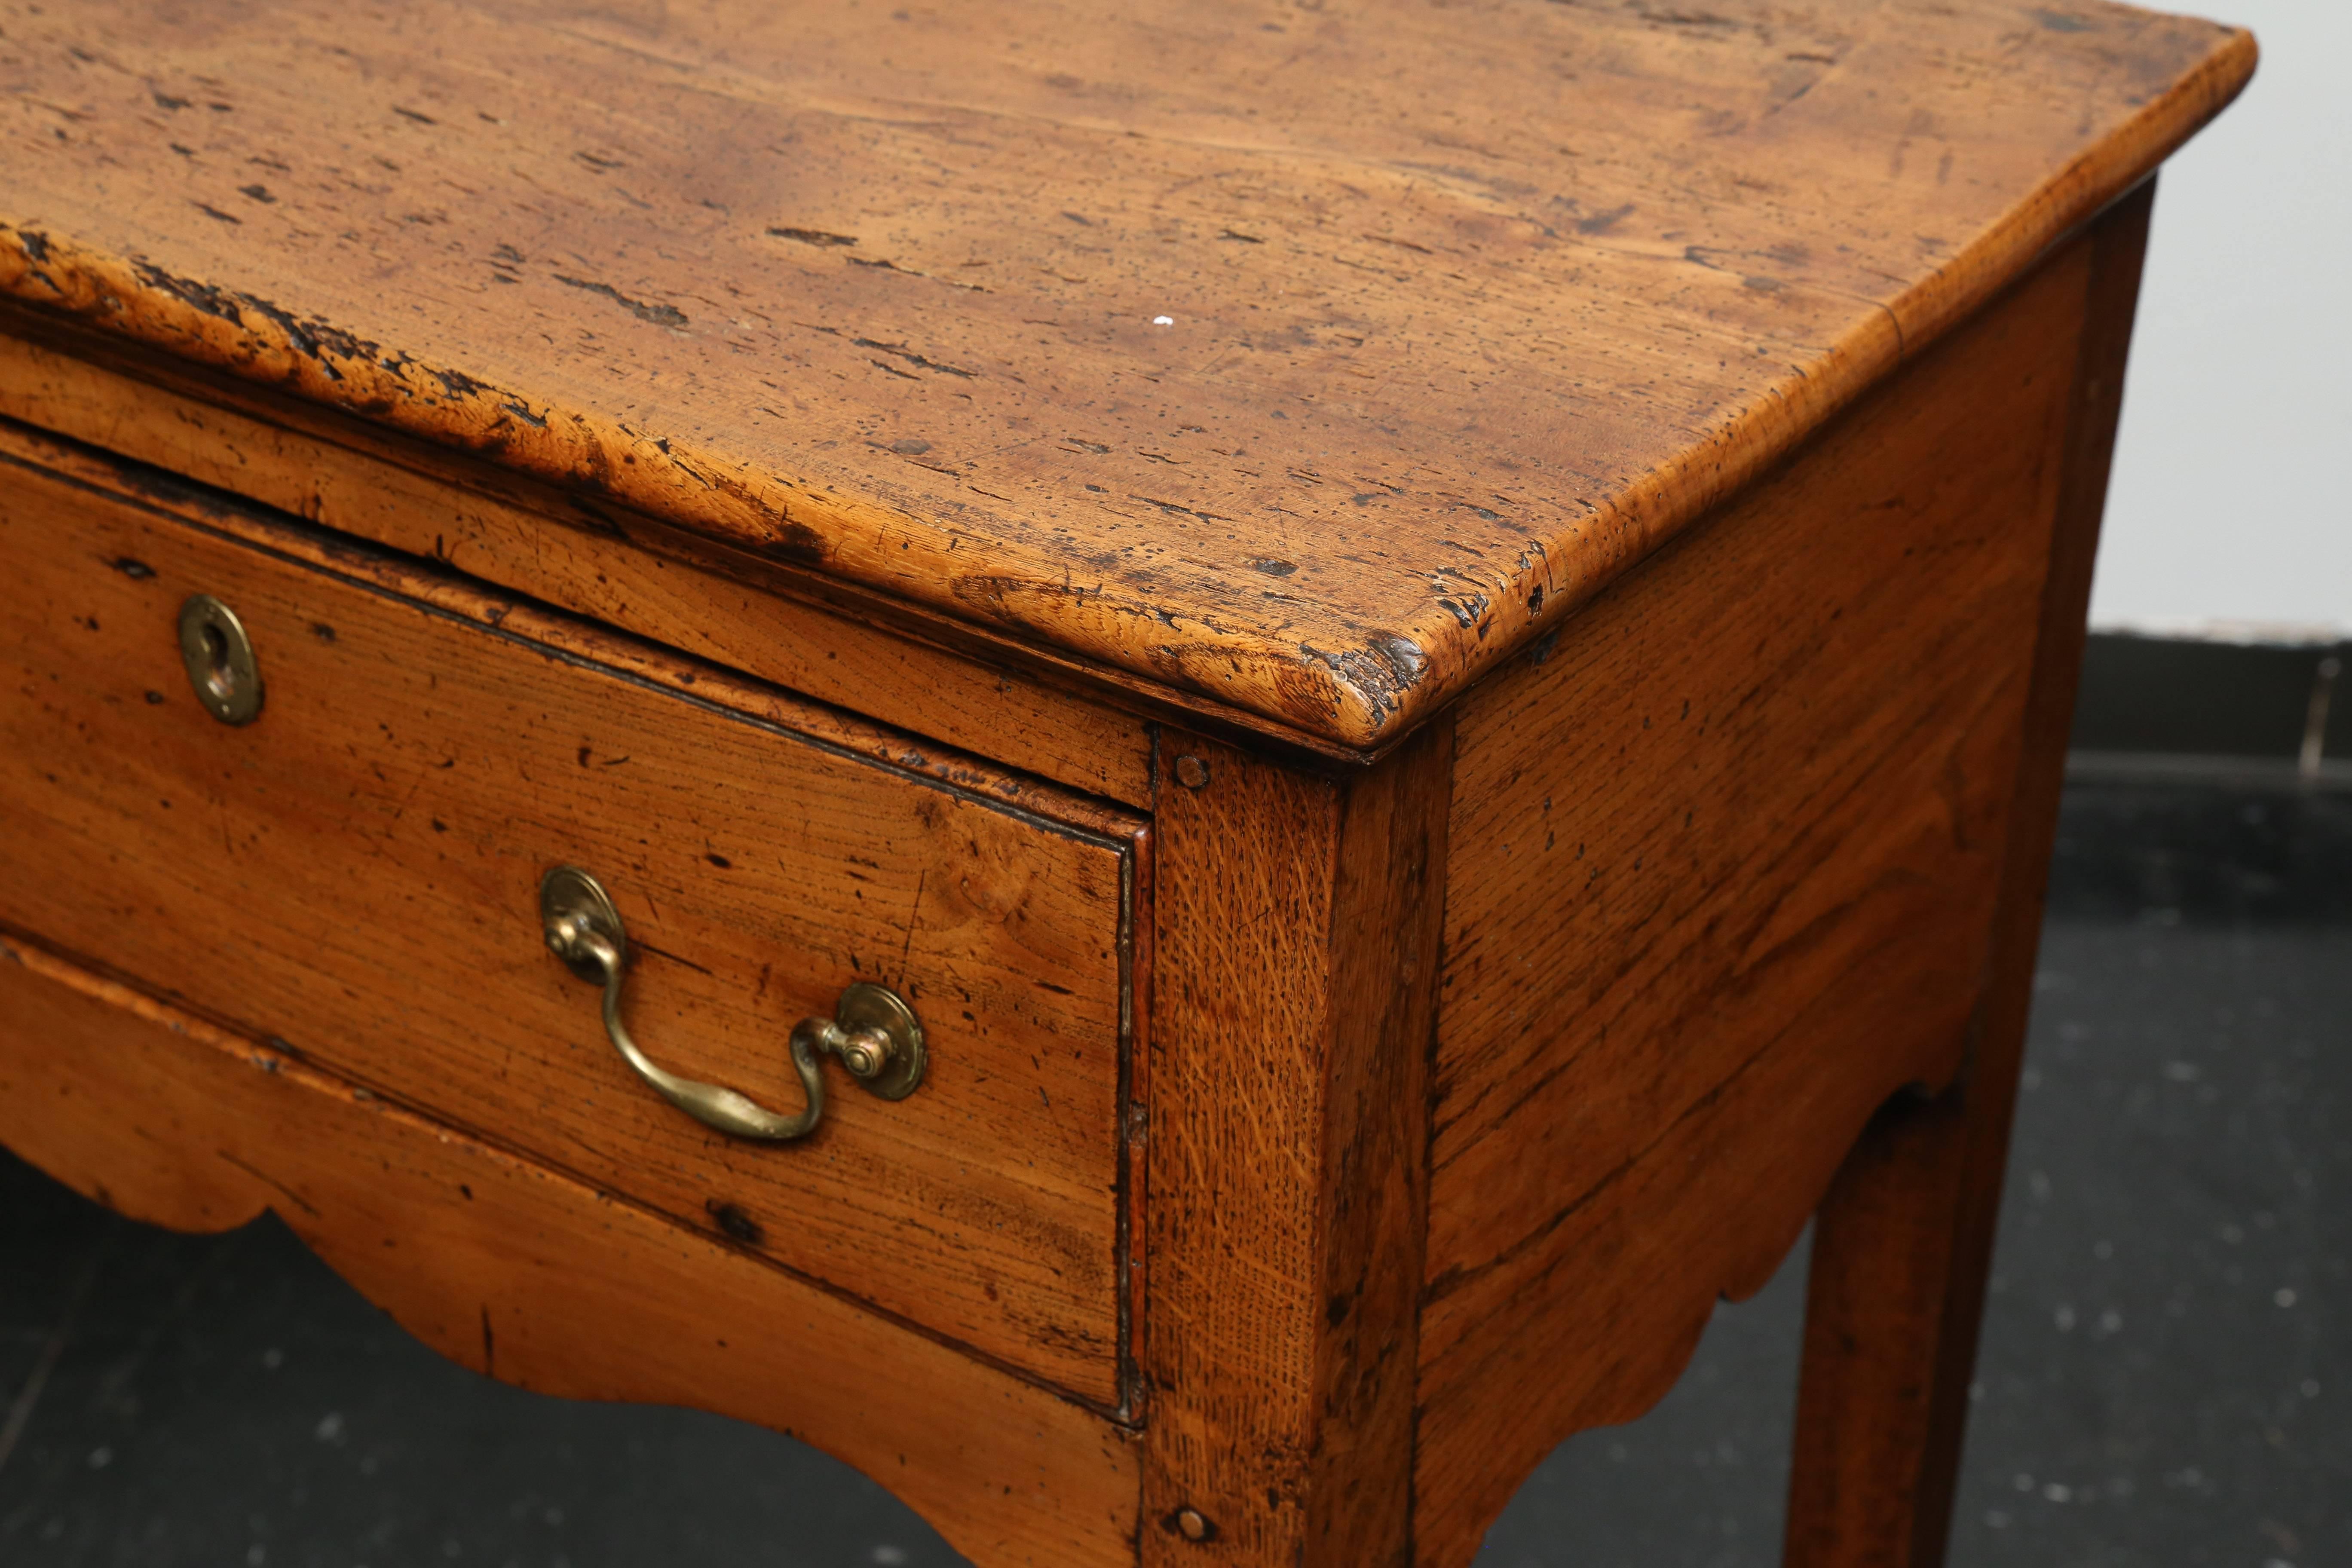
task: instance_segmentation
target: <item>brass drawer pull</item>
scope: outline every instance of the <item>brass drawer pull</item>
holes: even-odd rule
[[[825,1089],[817,1058],[821,1052],[837,1056],[861,1087],[887,1100],[904,1099],[920,1084],[926,1059],[922,1028],[908,1003],[889,987],[855,981],[842,992],[834,1018],[803,1018],[788,1037],[792,1061],[805,1091],[806,1109],[789,1117],[766,1110],[735,1090],[673,1075],[650,1060],[636,1045],[620,1018],[620,1004],[628,948],[622,921],[609,897],[593,877],[576,867],[562,866],[546,872],[540,888],[540,903],[546,946],[581,979],[604,985],[603,1018],[610,1040],[635,1070],[664,1098],[707,1125],[734,1136],[766,1141],[793,1141],[814,1131],[825,1106]]]

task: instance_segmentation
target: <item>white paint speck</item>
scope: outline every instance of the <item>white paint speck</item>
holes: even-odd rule
[[[2300,1391],[2305,1399],[2316,1399],[2321,1392],[2320,1384],[2316,1380],[2305,1378],[2300,1384]]]
[[[344,1422],[340,1413],[331,1412],[320,1418],[314,1430],[314,1436],[320,1442],[333,1442],[339,1440],[343,1433]]]
[[[2062,1503],[2071,1500],[2074,1495],[2071,1488],[2062,1483],[2052,1482],[2043,1486],[2042,1492],[2042,1497],[2049,1501]]]
[[[875,1547],[871,1552],[872,1561],[877,1564],[889,1565],[904,1564],[908,1560],[908,1554],[905,1550],[894,1544],[885,1543]]]
[[[1152,325],[1162,327],[1171,327],[1174,323],[1174,319],[1171,316],[1162,314],[1153,317]]]
[[[2290,1288],[2282,1288],[2273,1293],[2273,1301],[2279,1308],[2287,1309],[2294,1306],[2298,1299],[2296,1291]]]
[[[89,1467],[93,1469],[101,1469],[106,1468],[111,1463],[114,1456],[110,1447],[101,1446],[92,1450],[88,1457]]]
[[[1997,1510],[1987,1511],[1984,1517],[1986,1525],[1990,1528],[1998,1530],[2006,1528],[2010,1522],[2010,1517],[2006,1512]]]

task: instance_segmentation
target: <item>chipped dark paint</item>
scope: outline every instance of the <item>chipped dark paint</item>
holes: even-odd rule
[[[756,547],[762,555],[801,565],[821,565],[830,553],[830,547],[824,537],[804,524],[787,521],[779,525],[775,537],[762,542]]]
[[[1139,494],[1130,494],[1128,499],[1153,507],[1169,515],[1178,515],[1194,518],[1203,521],[1217,522],[1233,521],[1219,514],[1196,510],[1171,500]]]
[[[1373,636],[1363,648],[1339,652],[1326,651],[1302,642],[1299,651],[1328,668],[1335,679],[1364,708],[1367,728],[1376,736],[1402,708],[1402,696],[1424,677],[1427,658],[1418,644],[1398,634],[1384,633]]]
[[[626,296],[609,284],[556,274],[553,280],[570,287],[606,298],[621,305],[639,319],[654,324],[677,329],[688,326],[688,318],[675,307],[665,304],[647,304]]]
[[[442,390],[455,397],[470,397],[491,391],[467,374],[457,369],[437,369],[427,373],[442,384]]]
[[[977,377],[979,373],[934,360],[911,351],[903,343],[892,343],[864,337],[856,337],[850,341],[856,346],[886,353],[922,368],[969,379]]]
[[[818,247],[853,247],[858,244],[857,237],[815,229],[789,226],[771,226],[764,231],[770,236],[788,239]]]
[[[144,261],[134,261],[132,270],[147,285],[205,314],[234,324],[242,324],[234,297],[220,289],[195,280],[179,278]]]
[[[317,364],[331,381],[341,382],[344,378],[329,355],[320,334],[287,311],[266,300],[240,293],[233,297],[240,309],[251,310],[278,326],[290,347]],[[364,358],[360,345],[345,338],[340,345],[345,358]],[[373,344],[364,345],[365,355],[373,353]]]
[[[718,1229],[730,1239],[747,1246],[757,1247],[764,1241],[764,1228],[737,1204],[716,1199],[707,1200],[706,1208]]]
[[[1410,638],[1392,633],[1381,633],[1369,639],[1369,648],[1387,662],[1391,669],[1395,690],[1403,691],[1418,684],[1426,671],[1427,660],[1423,649]]]

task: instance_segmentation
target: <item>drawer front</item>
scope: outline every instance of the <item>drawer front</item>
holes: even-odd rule
[[[1108,1409],[1122,1405],[1128,942],[1141,825],[1076,803],[1057,821],[1051,792],[911,754],[901,768],[859,754],[855,722],[299,528],[126,479],[96,485],[84,458],[33,464],[0,464],[0,920],[447,1121],[518,1148]],[[760,1143],[716,1133],[655,1096],[604,1039],[598,997],[543,946],[537,889],[557,864],[584,867],[611,891],[633,948],[623,1016],[650,1058],[675,1073],[730,1086],[779,1111],[801,1108],[786,1037],[859,980],[890,985],[909,1000],[928,1037],[925,1081],[904,1100],[860,1094],[836,1061],[820,1127],[800,1142]],[[257,721],[232,727],[200,705],[179,651],[180,607],[199,593],[228,605],[251,637],[264,692]]]

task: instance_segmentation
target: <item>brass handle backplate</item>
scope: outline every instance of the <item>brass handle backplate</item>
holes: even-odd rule
[[[629,952],[623,922],[608,894],[591,874],[575,867],[560,866],[545,873],[539,892],[545,944],[579,978],[603,986],[603,1018],[609,1039],[630,1066],[666,1100],[708,1125],[736,1137],[772,1142],[800,1139],[814,1131],[824,1113],[826,1089],[817,1058],[827,1053],[839,1058],[862,1088],[887,1100],[903,1100],[919,1086],[927,1061],[922,1029],[909,1005],[892,989],[856,981],[843,990],[833,1018],[804,1018],[791,1030],[788,1051],[807,1099],[804,1110],[790,1116],[771,1111],[731,1089],[679,1077],[653,1063],[635,1042],[621,1018],[621,1000]]]

